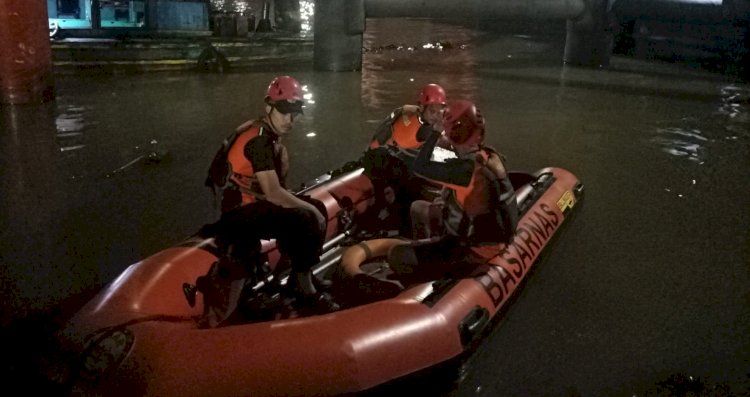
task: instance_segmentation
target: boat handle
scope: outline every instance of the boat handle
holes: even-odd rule
[[[476,305],[463,319],[459,325],[459,333],[463,347],[466,348],[474,341],[489,322],[490,318],[489,312],[486,308]]]

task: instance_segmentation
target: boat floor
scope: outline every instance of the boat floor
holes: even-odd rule
[[[322,277],[333,282],[325,292],[344,310],[395,297],[408,288],[419,284],[457,279],[466,276],[455,273],[448,269],[443,272],[434,270],[418,274],[397,274],[383,257],[364,262],[360,267],[363,273],[353,276],[346,274],[337,267]],[[295,318],[323,314],[312,305],[304,305],[296,301],[285,285],[279,281],[269,283],[265,286],[256,290],[248,287],[235,314],[226,324],[241,324]],[[462,264],[452,264],[451,269],[458,267]]]
[[[438,265],[434,263],[420,265],[418,271],[410,274],[397,274],[384,257],[370,259],[359,267],[363,273],[352,276],[344,273],[337,261],[325,271],[319,272],[318,277],[332,281],[332,287],[326,292],[343,310],[394,297],[406,289],[418,284],[431,283],[438,285],[450,285],[452,281],[468,276],[475,267],[467,266],[463,263],[447,263]],[[285,274],[270,274],[259,289],[257,282],[249,282],[246,286],[236,313],[224,324],[238,324],[304,317],[322,313],[310,305],[300,305],[289,292],[285,285]],[[397,220],[390,228],[361,228],[364,234],[353,237],[344,246],[353,245],[361,241],[374,238],[399,238],[398,226],[401,222]],[[529,196],[529,189],[523,192],[522,187],[542,177],[525,173],[511,172],[509,174],[513,187],[525,197]],[[367,211],[362,217],[379,217],[379,212]],[[368,223],[360,218],[358,224]],[[398,210],[392,212],[398,218]]]

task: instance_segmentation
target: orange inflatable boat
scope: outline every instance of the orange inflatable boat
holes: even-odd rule
[[[517,179],[524,184],[515,186],[520,218],[515,238],[511,243],[473,249],[486,261],[462,275],[412,283],[395,277],[384,257],[390,248],[405,241],[393,233],[357,234],[357,220],[373,203],[373,184],[356,161],[317,179],[303,192],[325,203],[329,217],[325,251],[315,273],[333,280],[332,296],[343,306],[341,311],[325,314],[294,312],[277,290],[286,275],[272,240],[263,242],[268,258],[268,276],[246,285],[245,321],[213,329],[199,329],[196,320],[203,310],[200,295],[194,308],[187,304],[181,285],[205,274],[217,258],[212,241],[196,235],[128,267],[70,320],[62,335],[67,346],[77,351],[77,358],[67,378],[67,386],[75,395],[124,396],[264,396],[329,395],[363,391],[450,360],[478,343],[497,313],[504,307],[577,206],[584,187],[574,174],[559,168],[545,168]]]

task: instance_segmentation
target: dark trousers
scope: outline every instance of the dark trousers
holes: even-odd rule
[[[308,272],[319,260],[325,233],[320,230],[316,216],[312,211],[302,208],[285,208],[263,201],[254,203],[239,207],[224,213],[218,222],[203,227],[203,236],[213,236],[222,259],[210,269],[207,275],[199,277],[196,281],[197,287],[204,295],[204,311],[199,323],[200,327],[212,328],[231,322],[240,302],[246,279],[251,278],[264,259],[261,253],[261,239],[276,239],[278,249],[290,259],[293,272]]]
[[[253,267],[261,257],[261,239],[276,239],[279,251],[290,259],[292,270],[302,272],[310,270],[319,260],[324,239],[324,232],[320,230],[316,216],[313,212],[305,208],[284,208],[263,200],[236,208],[223,214],[219,221],[214,225],[216,230],[215,241],[220,251],[235,260]]]

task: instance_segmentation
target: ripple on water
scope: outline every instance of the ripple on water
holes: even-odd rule
[[[661,128],[656,128],[656,136],[652,137],[651,141],[659,146],[663,152],[667,153],[674,156],[682,157],[695,162],[699,162],[703,161],[704,145],[708,140],[699,129],[686,129],[679,127],[671,127]]]

